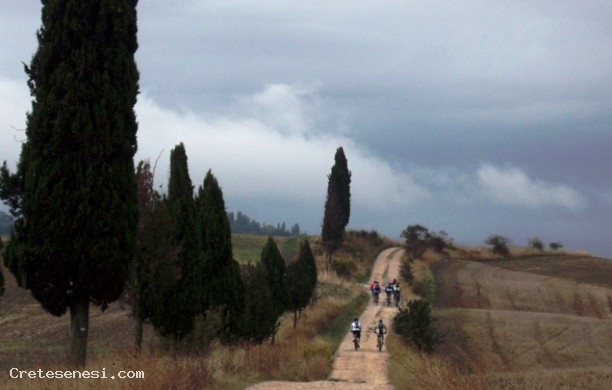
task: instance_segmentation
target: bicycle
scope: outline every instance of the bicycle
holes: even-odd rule
[[[388,292],[387,294],[387,296],[386,300],[387,306],[390,306],[391,304],[391,296]]]
[[[379,294],[377,293],[373,293],[373,303],[374,301],[375,305],[378,305],[379,301]]]
[[[355,351],[358,351],[360,347],[359,342],[359,337],[357,337],[357,333],[353,333],[353,340]]]
[[[382,349],[382,348],[384,341],[384,335],[381,333],[379,333],[378,336],[377,347],[379,351],[379,353]]]
[[[384,342],[384,335],[386,332],[386,328],[382,328],[385,330],[381,330],[380,328],[375,328],[374,331],[375,334],[377,334],[377,350],[378,348],[379,352],[383,350],[382,349]]]

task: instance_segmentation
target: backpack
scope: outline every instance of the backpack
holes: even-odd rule
[[[389,285],[387,285],[386,289],[385,287],[385,292],[390,293],[393,291],[393,287],[392,287]]]
[[[379,333],[382,333],[383,331],[384,326],[382,322],[381,324],[379,321],[378,325]]]
[[[372,290],[376,293],[380,293],[380,287],[377,283]]]

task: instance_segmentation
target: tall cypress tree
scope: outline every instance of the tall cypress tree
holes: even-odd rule
[[[140,216],[138,228],[136,252],[132,264],[130,277],[127,286],[135,320],[135,343],[137,348],[141,348],[144,322],[149,320],[158,331],[160,326],[166,323],[161,306],[165,304],[164,296],[170,293],[178,281],[179,271],[177,257],[177,249],[172,243],[172,234],[174,226],[169,216],[167,204],[163,202],[160,194],[154,188],[153,176],[149,161],[141,161],[138,165],[136,173]]]
[[[177,342],[193,330],[195,316],[202,312],[203,280],[202,276],[203,272],[199,230],[196,215],[196,204],[193,195],[193,188],[188,169],[187,158],[184,146],[181,142],[170,153],[170,174],[167,199],[170,216],[175,227],[173,237],[173,245],[178,248],[178,260],[180,272],[180,278],[173,289],[167,295],[161,309],[165,312],[162,316],[166,318],[160,330],[163,335],[172,337]]]
[[[240,268],[233,258],[231,238],[231,231],[222,192],[217,180],[209,169],[202,184],[199,188],[196,200],[203,253],[203,271],[202,276],[204,280],[203,308],[217,308],[222,307],[224,311],[224,325],[223,329],[227,333],[221,336],[227,337],[238,332],[239,319],[242,313],[244,305],[242,281],[240,275]]]
[[[46,310],[58,316],[70,311],[72,336],[71,350],[74,363],[81,366],[85,364],[90,302],[105,307],[120,296],[123,291],[134,249],[138,213],[133,158],[136,148],[137,125],[133,108],[136,102],[139,75],[134,59],[137,48],[136,0],[59,0],[43,1],[42,26],[37,34],[39,46],[26,70],[33,99],[31,112],[27,115],[26,140],[22,147],[18,171],[14,177],[21,197],[20,212],[6,261],[22,287],[29,289]]]
[[[276,244],[270,235],[262,251],[261,258],[261,262],[266,270],[268,277],[268,281],[272,295],[273,306],[276,310],[276,316],[278,317],[286,311],[288,300],[285,276],[286,278],[286,267],[285,262]],[[274,342],[274,336],[271,341]],[[279,325],[277,322],[277,329]]]
[[[349,221],[350,217],[350,191],[351,173],[348,169],[348,164],[342,147],[338,147],[335,156],[335,163],[328,178],[328,189],[321,235],[323,245],[326,250],[326,270],[332,265],[333,254],[338,248],[344,238],[345,228]]]

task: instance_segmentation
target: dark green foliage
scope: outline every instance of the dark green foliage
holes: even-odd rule
[[[267,272],[264,266],[260,262],[255,266],[250,263],[242,268],[242,278],[244,285],[245,308],[241,325],[241,330],[240,335],[243,339],[259,343],[271,337],[277,331],[279,313],[275,306],[269,281]]]
[[[133,58],[137,48],[136,1],[115,0],[97,1],[63,0],[43,3],[41,28],[38,33],[38,48],[26,70],[32,98],[32,108],[27,117],[26,140],[22,147],[18,170],[8,187],[18,192],[4,193],[6,174],[2,172],[3,199],[18,208],[13,247],[5,259],[22,287],[29,289],[42,306],[53,315],[62,315],[70,308],[73,333],[73,361],[79,365],[85,364],[89,301],[104,308],[122,294],[134,250],[138,213],[133,158],[136,148],[137,125],[133,108],[136,102],[139,75]]]
[[[345,230],[350,218],[350,191],[351,173],[348,169],[348,164],[342,147],[338,147],[335,156],[335,163],[328,178],[327,196],[325,206],[321,237],[327,254],[326,264],[328,268],[332,265],[332,260],[333,254],[338,248],[344,238]]]
[[[142,326],[145,321],[151,322],[155,328],[159,328],[159,324],[164,322],[159,316],[160,312],[159,307],[163,304],[164,296],[169,293],[177,282],[179,273],[177,255],[178,250],[172,243],[173,222],[169,217],[167,204],[162,201],[161,197],[154,188],[153,176],[149,162],[140,161],[136,171],[140,216],[138,230],[136,250],[131,269],[131,276],[127,286],[136,322],[136,346],[140,348],[142,340]]]
[[[560,242],[552,242],[549,244],[549,248],[553,250],[557,250],[563,248],[563,244]]]
[[[393,324],[393,329],[405,343],[411,343],[421,350],[427,352],[433,352],[435,346],[439,339],[435,332],[433,325],[434,320],[431,316],[431,310],[430,303],[425,300],[410,300],[406,308],[400,308],[398,314],[394,317]]]
[[[272,294],[272,300],[279,316],[285,311],[287,306],[287,293],[285,277],[286,275],[286,267],[285,262],[275,242],[270,235],[262,251],[261,258],[261,262],[266,270],[268,277],[268,281]]]
[[[232,333],[237,334],[239,330],[239,319],[242,314],[244,303],[243,287],[238,264],[233,259],[230,226],[225,207],[222,191],[217,180],[209,170],[204,180],[203,185],[199,188],[196,202],[197,206],[198,224],[200,228],[200,239],[203,251],[203,271],[202,275],[204,282],[204,307],[220,310],[224,323],[222,329],[225,333],[222,337],[229,337]]]
[[[544,243],[542,239],[538,237],[533,237],[528,240],[529,247],[531,247],[531,248],[539,251],[542,252],[544,251]]]
[[[199,230],[196,218],[196,205],[193,196],[193,187],[188,171],[187,156],[182,142],[172,150],[170,156],[170,174],[167,199],[169,213],[174,227],[172,241],[172,245],[179,249],[178,258],[180,278],[170,291],[166,294],[164,306],[159,309],[166,313],[159,315],[164,318],[164,324],[161,329],[161,334],[180,340],[192,330],[195,316],[204,311],[204,291],[202,258],[200,250],[200,241]]]
[[[294,312],[294,328],[297,322],[298,313],[302,311],[309,303],[316,287],[318,277],[314,258],[307,239],[301,243],[299,252],[298,259],[287,267],[286,286],[287,286],[288,304],[287,309]]]
[[[485,244],[492,246],[493,253],[506,257],[510,255],[510,252],[508,246],[510,244],[510,240],[504,236],[498,235],[491,235],[486,239]]]
[[[402,278],[409,283],[412,283],[414,279],[414,275],[413,275],[411,267],[411,262],[414,260],[411,258],[403,258],[401,262],[400,269],[400,274],[401,278]]]
[[[401,233],[401,237],[405,239],[405,248],[407,253],[414,258],[420,258],[430,246],[430,240],[432,236],[428,229],[421,225],[418,224],[414,225],[410,225]]]

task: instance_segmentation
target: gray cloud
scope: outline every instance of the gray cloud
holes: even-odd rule
[[[154,158],[164,149],[157,171],[158,182],[165,185],[169,150],[180,141],[186,144],[192,177],[196,186],[210,167],[219,179],[230,208],[243,211],[261,220],[297,222],[313,234],[319,231],[327,180],[336,146],[344,146],[354,179],[352,227],[374,229],[395,237],[407,224],[422,223],[435,230],[444,229],[460,241],[481,243],[491,232],[508,235],[518,243],[533,235],[612,256],[608,235],[612,181],[612,77],[612,10],[607,1],[406,2],[402,1],[217,2],[153,0],[139,2],[139,50],[137,54],[142,91],[137,108],[140,125],[138,158]],[[2,1],[0,16],[0,129],[2,154],[9,162],[17,159],[20,133],[29,104],[21,62],[29,59],[36,48],[35,32],[40,24],[40,3],[11,0]]]

